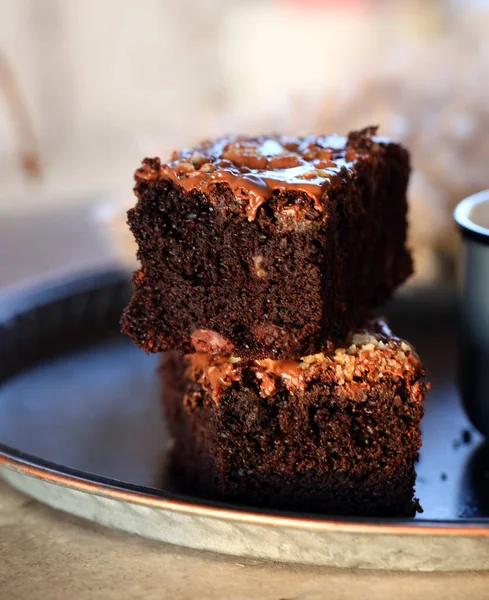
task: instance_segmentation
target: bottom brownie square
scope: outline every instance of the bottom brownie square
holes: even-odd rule
[[[193,354],[182,357],[175,353],[166,353],[162,361],[163,402],[170,430],[175,442],[172,458],[173,468],[188,492],[214,499],[268,508],[360,516],[413,516],[420,507],[414,496],[415,464],[421,444],[420,425],[425,390],[423,366],[412,346],[393,335],[382,320],[376,319],[350,337],[343,347],[297,360],[245,360],[229,356]]]

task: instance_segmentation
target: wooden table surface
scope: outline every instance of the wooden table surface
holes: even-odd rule
[[[358,598],[393,599],[468,599],[489,598],[489,573],[415,573],[359,571],[267,563],[198,552],[151,541],[108,529],[53,510],[19,493],[0,480],[0,600],[58,599],[62,600],[134,598],[138,599],[259,600],[309,600]],[[110,251],[104,238],[92,227],[86,213],[68,213],[61,217],[46,219],[41,228],[32,215],[28,218],[0,219],[0,249],[4,259],[0,263],[0,285],[10,284],[36,274],[63,268],[78,268],[110,258]]]

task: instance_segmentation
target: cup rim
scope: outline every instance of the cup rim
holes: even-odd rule
[[[462,235],[484,244],[489,245],[489,228],[484,227],[474,222],[469,216],[473,208],[477,205],[485,202],[489,202],[489,189],[487,189],[469,196],[460,202],[456,207],[453,214],[454,219],[461,231]]]

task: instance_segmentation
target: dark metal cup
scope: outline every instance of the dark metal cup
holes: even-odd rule
[[[464,199],[455,209],[454,218],[461,231],[463,239],[463,254],[461,264],[462,286],[460,306],[459,357],[459,385],[466,410],[473,424],[484,435],[489,436],[489,189]]]

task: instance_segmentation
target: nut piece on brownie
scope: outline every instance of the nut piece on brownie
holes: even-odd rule
[[[379,318],[357,332],[342,346],[296,360],[256,360],[197,353],[183,357],[174,352],[163,355],[161,373],[163,386],[162,399],[170,430],[175,442],[172,459],[175,471],[188,492],[214,499],[270,508],[360,516],[413,516],[420,506],[414,496],[415,464],[421,443],[420,427],[425,389],[423,366],[411,345],[393,335]]]
[[[228,354],[246,358],[296,358],[321,352],[326,342],[337,342],[362,321],[372,308],[387,300],[395,288],[412,273],[411,257],[406,247],[406,189],[410,170],[407,150],[377,135],[374,127],[344,136],[336,135],[293,138],[282,136],[228,137],[176,153],[166,165],[157,158],[145,160],[135,176],[138,202],[128,213],[129,224],[137,242],[141,270],[134,276],[135,294],[123,318],[123,328],[139,346],[150,352],[173,350]]]

